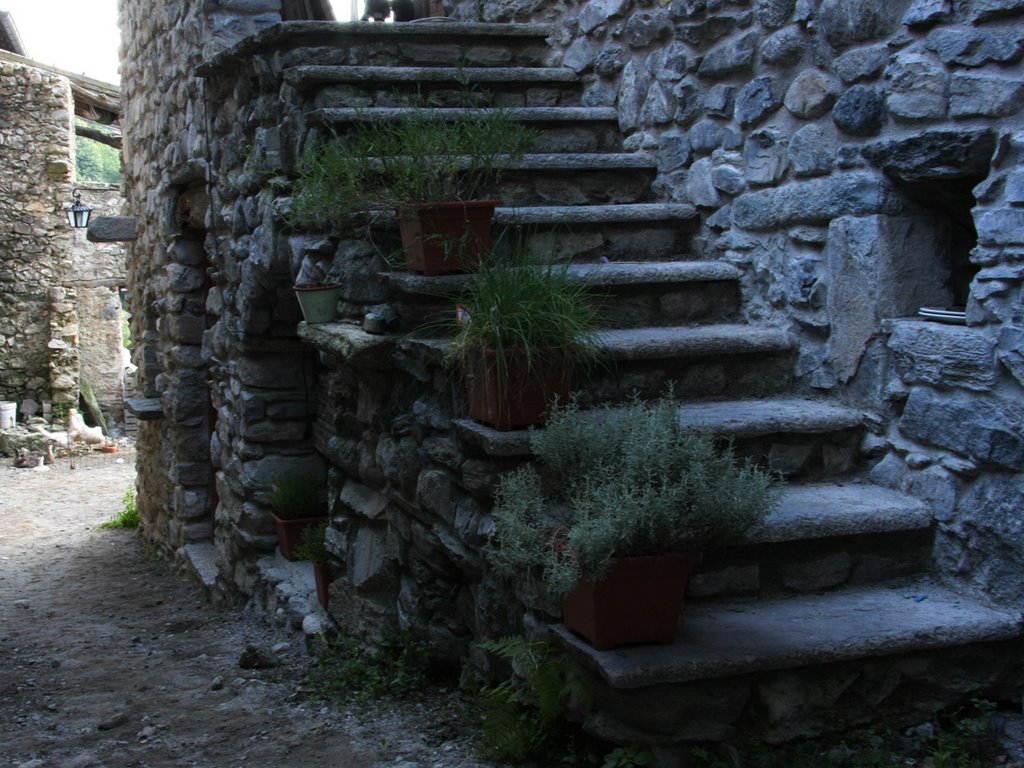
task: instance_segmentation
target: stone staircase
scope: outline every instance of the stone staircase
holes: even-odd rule
[[[731,264],[694,260],[686,250],[698,212],[690,205],[660,202],[650,191],[658,160],[643,151],[625,152],[614,108],[581,106],[575,74],[549,64],[543,26],[436,24],[370,25],[281,56],[284,81],[304,103],[309,125],[341,129],[369,113],[393,117],[423,98],[453,112],[487,88],[492,99],[541,131],[540,147],[517,164],[506,180],[496,218],[498,230],[522,232],[573,262],[572,274],[598,291],[606,325],[601,338],[611,365],[581,384],[585,403],[620,400],[634,391],[653,398],[671,381],[680,400],[680,421],[732,439],[738,451],[781,472],[789,480],[777,512],[738,546],[709,554],[693,578],[678,640],[671,646],[595,651],[562,628],[555,630],[574,655],[593,695],[594,707],[585,717],[588,731],[616,742],[675,747],[687,742],[730,738],[738,727],[758,729],[767,741],[783,741],[886,718],[889,722],[927,715],[935,704],[950,703],[972,687],[994,685],[1019,654],[1020,615],[981,604],[931,573],[932,516],[922,503],[863,481],[871,459],[861,449],[873,416],[846,405],[799,396],[791,376],[796,347],[786,330],[744,324],[738,271]],[[401,301],[404,331],[439,308],[467,278],[391,273],[386,276]],[[500,461],[529,455],[527,432],[498,432],[465,419],[456,423],[457,435],[481,457]],[[398,354],[441,362],[444,342],[406,337],[394,343]]]

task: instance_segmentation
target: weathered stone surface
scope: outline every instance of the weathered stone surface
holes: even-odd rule
[[[903,181],[914,182],[918,181],[965,178],[980,178],[987,174],[995,144],[995,134],[989,129],[929,130],[907,138],[879,142],[865,146],[861,155],[873,165],[882,169],[888,174]]]
[[[879,38],[894,31],[898,23],[900,6],[894,3],[888,3],[881,0],[823,0],[817,14],[818,19],[826,39],[834,48],[843,48],[853,43]]]
[[[703,106],[706,112],[710,115],[721,117],[728,119],[732,117],[735,103],[735,95],[736,91],[735,87],[723,84],[718,84],[709,89],[705,96]]]
[[[604,77],[612,77],[618,74],[625,67],[626,61],[626,56],[625,51],[621,46],[615,45],[609,45],[602,48],[596,55],[594,59],[594,68],[597,73]]]
[[[725,162],[720,164],[713,157],[714,166],[711,173],[711,181],[715,188],[729,195],[737,195],[744,191],[747,185],[742,171],[736,165]]]
[[[654,43],[665,39],[672,34],[672,26],[666,10],[653,13],[644,12],[633,15],[626,24],[621,36],[624,41],[631,47],[637,49],[647,48]]]
[[[996,384],[995,339],[985,332],[976,329],[925,322],[901,322],[895,324],[887,346],[892,350],[897,372],[907,384],[925,384],[937,387],[951,387],[979,391],[990,391]]]
[[[1008,64],[1018,62],[1024,53],[1024,42],[1019,34],[1001,34],[974,30],[966,31],[949,28],[941,28],[932,31],[926,39],[925,44],[928,49],[935,52],[944,64],[971,67],[979,67],[989,64]]]
[[[576,39],[566,52],[563,58],[563,65],[579,73],[589,70],[594,64],[599,48],[598,44],[589,38],[583,37]]]
[[[1024,414],[1019,403],[1011,403],[1004,399],[970,396],[965,393],[941,394],[924,386],[912,389],[899,424],[900,431],[908,437],[983,461],[1013,470],[1024,468],[1024,437],[1021,433],[1021,418]]]
[[[950,117],[1003,117],[1015,114],[1024,107],[1024,80],[995,75],[956,72],[952,76],[950,84]]]
[[[761,60],[768,64],[775,65],[795,64],[799,62],[807,46],[807,40],[800,28],[796,26],[790,26],[775,32],[765,39],[760,48]]]
[[[789,563],[783,566],[782,579],[784,586],[798,592],[816,591],[834,588],[844,583],[850,576],[852,568],[852,561],[848,552],[837,552],[809,562]]]
[[[691,151],[690,139],[687,133],[675,132],[663,134],[658,155],[658,165],[659,171],[668,172],[681,168],[689,162]]]
[[[883,216],[847,217],[835,219],[830,225],[827,255],[830,275],[828,305],[833,328],[828,345],[828,359],[832,370],[841,382],[853,377],[883,318],[914,316],[920,306],[940,304],[946,294],[942,275],[936,268],[944,248],[948,247],[948,232],[941,221],[930,222],[926,219]]]
[[[724,135],[724,127],[717,121],[705,119],[695,123],[689,130],[688,137],[691,150],[698,154],[707,154],[722,146]]]
[[[834,161],[836,146],[834,139],[820,125],[812,124],[803,127],[794,134],[789,145],[789,161],[795,175],[800,176],[818,176],[827,174],[831,171]]]
[[[914,0],[903,17],[902,23],[909,27],[926,26],[949,20],[951,14],[951,0]]]
[[[840,96],[833,109],[833,119],[837,126],[847,134],[855,136],[875,136],[881,131],[885,115],[885,100],[880,90],[866,85],[854,85]]]
[[[132,217],[100,216],[92,216],[90,220],[87,232],[87,236],[90,242],[119,242],[136,240],[138,234],[138,221]]]
[[[735,116],[738,123],[742,126],[751,126],[761,121],[766,117],[779,109],[782,105],[782,99],[779,90],[779,83],[775,78],[768,76],[756,78],[743,87],[737,94],[735,108]]]
[[[698,74],[703,77],[715,79],[741,72],[750,71],[759,41],[759,36],[757,32],[751,31],[735,39],[731,38],[711,49],[704,57],[698,69]]]
[[[912,120],[944,117],[948,104],[947,87],[949,78],[944,68],[937,64],[931,57],[912,53],[901,53],[894,56],[885,71],[889,91],[886,104],[890,113],[897,117]]]
[[[827,113],[835,103],[840,91],[840,87],[837,81],[827,74],[818,70],[804,70],[793,81],[786,93],[784,103],[787,109],[796,116],[805,119],[815,119]]]
[[[672,93],[677,102],[677,111],[674,120],[682,125],[686,125],[693,121],[700,113],[701,105],[702,89],[698,83],[689,79],[685,79],[673,86]]]
[[[763,26],[770,29],[776,29],[788,23],[793,14],[795,6],[795,0],[757,0],[755,12],[758,19]]]
[[[885,181],[871,174],[861,173],[848,173],[837,177],[744,194],[733,202],[734,222],[739,226],[750,229],[768,229],[791,224],[825,222],[843,216],[866,216],[878,213],[896,214],[901,210],[902,204],[899,197]]]
[[[885,45],[872,45],[847,51],[835,59],[834,66],[836,72],[844,83],[851,84],[863,80],[873,79],[881,73],[889,57],[889,52]]]
[[[672,121],[676,112],[676,101],[667,85],[663,83],[655,81],[651,85],[647,93],[639,118],[641,124],[645,126],[656,125],[663,125]]]
[[[1024,14],[1024,0],[977,0],[972,5],[972,19],[974,23],[985,22],[996,19]]]
[[[687,184],[687,190],[690,201],[700,207],[717,207],[721,201],[720,196],[712,181],[712,160],[708,156],[694,162],[691,166]]]
[[[645,68],[634,60],[630,60],[625,67],[619,89],[618,109],[619,113],[619,125],[621,129],[626,131],[634,129],[640,124],[640,113],[652,78]]]
[[[783,178],[787,169],[787,145],[780,131],[767,129],[752,134],[744,144],[743,153],[748,181],[753,184],[774,184]]]

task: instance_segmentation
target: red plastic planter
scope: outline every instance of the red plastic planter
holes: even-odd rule
[[[564,404],[568,401],[572,373],[566,368],[559,368],[539,374],[528,370],[522,357],[513,353],[506,355],[507,380],[502,386],[495,350],[489,349],[467,355],[463,365],[470,407],[470,418],[503,431],[544,423],[552,400],[557,397],[559,403]]]

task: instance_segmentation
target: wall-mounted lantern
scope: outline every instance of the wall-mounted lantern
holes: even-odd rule
[[[79,190],[75,190],[73,194],[74,201],[72,205],[65,208],[64,211],[66,215],[68,224],[74,228],[87,228],[91,213],[93,209],[81,202],[81,194]]]

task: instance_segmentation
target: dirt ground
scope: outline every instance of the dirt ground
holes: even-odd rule
[[[301,672],[310,661],[302,641],[249,616],[212,609],[190,582],[150,555],[134,532],[96,529],[121,509],[123,493],[133,484],[134,457],[120,453],[80,459],[73,470],[65,458],[47,471],[13,468],[8,458],[0,462],[0,765],[33,768],[197,766],[201,768],[295,766],[307,768],[484,768],[473,756],[472,737],[452,723],[443,701],[405,703],[367,713],[342,712],[301,698]],[[240,669],[239,658],[249,643],[273,650],[281,663],[267,670]]]

